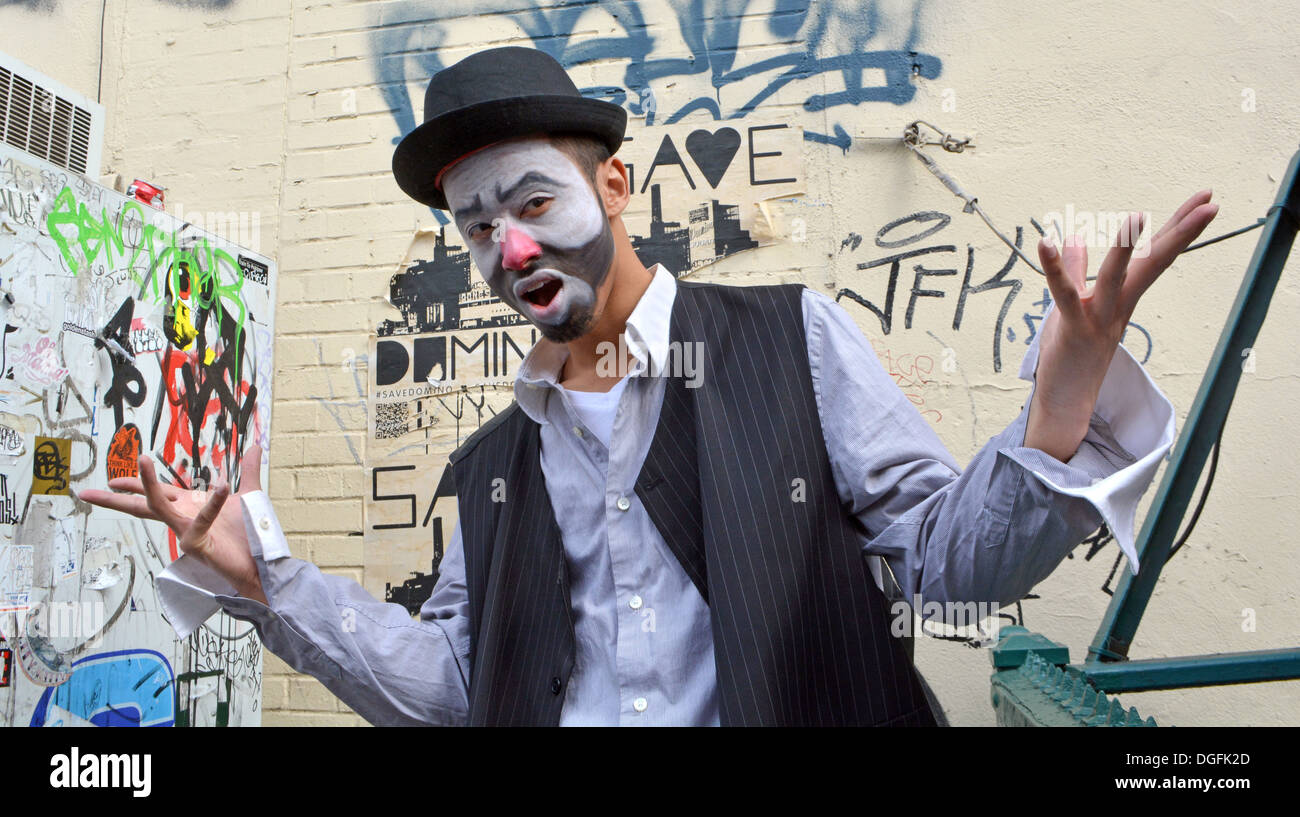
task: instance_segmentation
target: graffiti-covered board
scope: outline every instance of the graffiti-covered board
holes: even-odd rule
[[[136,476],[140,454],[151,455],[162,478],[185,487],[204,488],[221,479],[237,485],[240,456],[249,445],[269,446],[275,266],[268,258],[26,154],[0,146],[0,524],[0,653],[8,670],[0,681],[0,710],[5,725],[259,725],[261,705],[261,646],[251,626],[220,613],[182,641],[160,611],[153,579],[178,556],[175,538],[165,526],[93,507],[76,499],[76,490],[106,487],[109,479]]]

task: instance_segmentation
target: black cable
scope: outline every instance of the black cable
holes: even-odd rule
[[[1241,234],[1260,227],[1266,222],[1266,218],[1260,218],[1253,224],[1221,235],[1189,246],[1183,250],[1180,254],[1189,252]]]
[[[99,50],[98,83],[97,84],[97,103],[102,104],[102,82],[104,58],[104,38],[106,11],[107,0],[102,0],[101,11],[101,24]]]
[[[1194,529],[1207,501],[1209,492],[1214,480],[1221,446],[1222,436],[1226,427],[1227,417],[1226,411],[1223,420],[1218,431],[1212,451],[1211,460],[1205,483],[1196,507],[1185,531],[1171,549],[1165,561],[1166,564],[1186,542]],[[1228,409],[1232,408],[1230,403]]]

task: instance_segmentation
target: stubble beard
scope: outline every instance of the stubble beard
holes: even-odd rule
[[[548,252],[544,261],[558,261],[562,259],[572,263],[541,263],[541,267],[550,266],[569,275],[586,284],[591,290],[591,302],[574,303],[566,320],[558,325],[545,325],[529,320],[548,340],[557,343],[567,343],[577,339],[588,333],[596,323],[596,306],[600,297],[599,291],[610,274],[616,251],[613,233],[607,220],[599,236],[573,253],[560,253]],[[576,268],[596,267],[601,271],[594,281],[576,274]]]
[[[585,305],[576,309],[567,321],[559,326],[551,327],[538,327],[545,338],[556,343],[568,343],[588,333],[595,323],[595,312],[591,306]]]

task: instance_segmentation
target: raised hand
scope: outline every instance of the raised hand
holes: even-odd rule
[[[1144,225],[1141,214],[1132,213],[1102,263],[1091,291],[1087,286],[1087,250],[1080,241],[1068,237],[1061,252],[1046,239],[1039,241],[1038,252],[1055,306],[1042,325],[1035,388],[1024,445],[1040,449],[1062,461],[1071,458],[1086,433],[1104,377],[1139,299],[1183,250],[1197,238],[1218,212],[1218,205],[1208,203],[1212,192],[1204,189],[1184,202],[1164,226],[1151,238],[1149,251],[1133,259],[1135,245]]]
[[[139,458],[139,478],[120,478],[109,481],[109,487],[126,493],[89,489],[78,492],[77,496],[88,503],[129,514],[138,518],[164,522],[176,535],[180,550],[192,558],[201,560],[228,580],[242,596],[266,603],[257,568],[248,544],[240,502],[227,503],[230,485],[223,483],[210,492],[183,489],[160,482],[157,478],[152,460],[145,455]],[[253,444],[241,460],[241,494],[260,490],[261,448]]]

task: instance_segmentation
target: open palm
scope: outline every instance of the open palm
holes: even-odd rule
[[[185,489],[159,482],[152,460],[145,455],[139,458],[139,478],[120,478],[109,481],[110,488],[127,493],[90,489],[78,492],[78,497],[91,504],[129,514],[138,518],[163,522],[176,534],[179,548],[182,552],[207,564],[228,580],[242,596],[266,602],[256,565],[249,548],[240,502],[228,503],[229,485],[223,483],[210,492]],[[261,448],[253,444],[246,453],[240,463],[241,485],[240,494],[260,490]]]
[[[1087,281],[1087,251],[1082,242],[1068,236],[1060,252],[1046,239],[1039,241],[1038,252],[1055,306],[1042,324],[1034,398],[1025,444],[1045,451],[1063,460],[1072,455],[1086,430],[1106,373],[1138,301],[1176,257],[1203,231],[1218,212],[1218,205],[1209,203],[1211,191],[1204,190],[1187,199],[1153,237],[1138,258],[1132,256],[1144,224],[1141,214],[1131,213],[1102,263],[1090,290]]]

